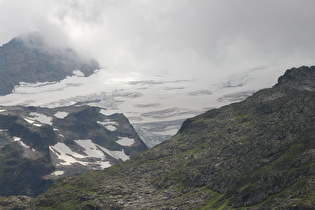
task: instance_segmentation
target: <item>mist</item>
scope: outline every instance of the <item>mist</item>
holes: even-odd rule
[[[140,74],[160,74],[166,76],[179,76],[183,78],[193,78],[206,80],[208,78],[220,80],[222,78],[259,68],[268,67],[286,63],[288,67],[312,64],[315,53],[315,44],[313,38],[315,34],[315,27],[312,22],[315,18],[313,10],[315,1],[300,0],[251,1],[247,0],[202,0],[198,1],[184,0],[179,1],[161,0],[106,0],[76,1],[48,0],[44,1],[36,0],[0,0],[0,45],[4,44],[14,37],[24,33],[36,31],[44,35],[46,43],[55,47],[71,47],[84,56],[95,58],[104,68],[109,69],[123,75],[127,73]]]

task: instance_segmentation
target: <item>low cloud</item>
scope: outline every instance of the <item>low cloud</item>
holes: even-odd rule
[[[255,1],[237,0],[232,1],[222,0],[202,0],[198,1],[184,0],[179,1],[161,0],[92,0],[88,1],[36,0],[0,0],[0,44],[4,44],[14,37],[20,34],[35,31],[44,34],[46,41],[54,46],[70,46],[84,55],[96,58],[105,68],[114,69],[123,73],[130,72],[149,74],[177,75],[183,78],[219,79],[243,71],[248,71],[258,66],[269,65],[288,62],[292,65],[308,64],[315,57],[315,27],[312,22],[315,18],[315,13],[312,11],[315,5],[315,1],[297,0]]]

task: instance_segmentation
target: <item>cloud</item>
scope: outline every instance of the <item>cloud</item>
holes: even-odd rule
[[[187,0],[176,1],[166,0],[91,0],[87,1],[73,0],[31,0],[27,1],[19,0],[0,0],[0,43],[3,44],[19,34],[34,30],[44,34],[50,44],[60,46],[70,45],[83,54],[95,57],[104,67],[123,72],[137,72],[151,74],[177,75],[189,78],[199,77],[203,78],[222,77],[260,66],[288,62],[293,65],[313,61],[315,54],[315,44],[314,40],[315,27],[312,22],[315,18],[315,13],[311,10],[315,7],[315,2],[310,0],[277,0],[271,1],[229,0],[201,0],[197,1]]]

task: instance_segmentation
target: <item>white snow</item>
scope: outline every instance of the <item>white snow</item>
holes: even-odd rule
[[[60,82],[50,83],[34,83],[36,84],[22,83],[16,87],[14,93],[0,97],[0,104],[4,106],[9,105],[27,105],[49,107],[55,107],[72,105],[78,102],[92,101],[87,104],[101,107],[100,113],[104,115],[109,115],[115,113],[123,113],[130,120],[131,124],[137,124],[154,123],[186,119],[195,116],[208,110],[239,101],[254,92],[263,88],[271,87],[276,83],[279,76],[283,74],[285,70],[292,67],[292,63],[285,63],[277,65],[261,67],[253,66],[249,69],[228,71],[224,74],[215,75],[216,69],[208,69],[214,72],[212,77],[204,77],[199,74],[194,75],[164,74],[163,72],[145,73],[130,72],[122,76],[116,69],[102,69],[97,71],[89,77],[82,77],[78,71],[75,71],[73,76],[66,78]],[[166,132],[171,135],[176,134],[177,129],[171,129]],[[115,125],[110,123],[107,128],[113,130]],[[304,65],[310,65],[307,63],[300,63]],[[299,66],[298,62],[293,66]],[[155,133],[163,135],[166,133]]]
[[[62,118],[61,119],[66,117],[69,113],[65,112],[61,112],[59,111],[53,115],[58,118]]]
[[[13,140],[16,141],[20,142],[20,144],[24,147],[28,149],[30,149],[30,147],[23,142],[22,142],[20,137],[15,137],[14,135]]]
[[[28,148],[26,149],[30,149],[30,147],[23,142],[21,141],[19,141],[23,147]]]
[[[46,115],[35,112],[32,112],[29,114],[30,116],[28,120],[36,120],[44,124],[47,124],[52,125],[52,117],[46,116]]]
[[[72,151],[72,150],[63,143],[58,142],[56,145],[52,146],[50,146],[50,150],[56,155],[57,155],[58,159],[62,160],[63,162],[59,163],[62,165],[70,165],[77,162],[78,163],[82,163],[80,164],[85,165],[85,163],[76,159],[77,158],[84,158],[86,157],[82,155]]]
[[[13,140],[16,141],[20,141],[22,139],[19,137],[15,137],[14,135]]]
[[[85,149],[84,152],[85,153],[90,157],[103,158],[105,157],[103,151],[99,150],[95,144],[90,140],[75,140],[75,142]]]
[[[102,125],[107,129],[111,131],[115,131],[117,128],[119,124],[118,122],[113,121],[109,119],[104,120],[106,121],[100,122],[102,121],[97,121],[98,124]]]
[[[5,110],[0,110],[0,112],[7,111]]]
[[[34,125],[35,126],[39,127],[43,125],[41,124],[35,123],[35,120],[27,119],[29,118],[24,118],[24,120],[25,120],[29,123]]]
[[[103,150],[99,149],[99,147],[90,140],[75,140],[75,142],[83,148],[86,155],[82,155],[72,151],[70,148],[63,143],[60,143],[60,142],[55,145],[50,147],[50,149],[58,158],[58,159],[62,160],[61,165],[70,165],[74,163],[79,163],[83,165],[88,165],[90,164],[95,165],[99,165],[99,167],[103,169],[104,168],[110,167],[112,165],[107,161],[106,160],[106,156],[103,151]],[[92,163],[86,160],[86,158],[92,158],[90,157],[100,159],[93,162]]]
[[[117,143],[123,146],[132,146],[134,144],[135,140],[131,138],[127,137],[119,137],[119,140],[116,141]]]
[[[84,76],[84,73],[79,70],[75,70],[74,72],[73,70],[73,74],[77,76],[82,77]]]
[[[103,151],[107,153],[109,155],[116,159],[120,159],[124,161],[129,159],[130,157],[126,155],[123,149],[121,150],[123,151],[112,151],[98,145],[97,147],[98,147]]]
[[[52,175],[57,176],[62,175],[66,172],[63,171],[56,171],[51,174]]]
[[[25,119],[28,123],[32,124],[36,121],[32,120],[28,119],[29,118],[24,118],[24,121]]]

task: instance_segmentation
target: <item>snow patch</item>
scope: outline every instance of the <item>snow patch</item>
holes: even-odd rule
[[[121,145],[124,146],[132,146],[134,144],[135,140],[133,138],[125,137],[119,137],[119,140],[117,141],[116,142]]]
[[[70,165],[74,163],[78,163],[86,166],[90,164],[93,165],[97,165],[101,168],[103,169],[111,166],[111,165],[108,161],[104,161],[106,160],[106,156],[103,151],[98,148],[91,140],[75,140],[75,142],[79,145],[84,148],[84,153],[87,155],[82,155],[72,151],[70,148],[63,143],[60,143],[60,142],[53,146],[50,146],[50,151],[51,151],[62,161],[59,165]],[[90,161],[86,161],[86,158],[97,158],[101,160],[96,160],[91,163]]]
[[[22,139],[19,137],[15,137],[14,135],[13,140],[16,141],[20,141]]]
[[[29,118],[24,118],[24,120],[33,125],[39,127],[43,125],[41,124],[35,123],[35,120],[27,119]]]
[[[85,165],[85,163],[76,159],[77,158],[85,158],[85,156],[84,156],[72,151],[72,150],[63,143],[58,142],[56,145],[52,146],[49,147],[52,152],[56,155],[57,155],[58,159],[62,160],[63,162],[59,163],[62,165],[70,165],[77,162],[83,165]]]
[[[79,77],[84,77],[84,73],[79,70],[75,70],[74,72],[73,70],[73,74]]]
[[[95,144],[90,140],[76,140],[74,141],[86,150],[83,152],[87,154],[87,156],[92,157],[101,158],[105,158],[103,151],[99,150]]]
[[[124,161],[128,160],[130,157],[125,154],[124,149],[121,150],[123,151],[112,151],[98,145],[97,147],[99,148],[106,153],[114,158],[118,160],[119,159],[123,160]]]
[[[23,142],[22,142],[20,137],[15,137],[14,135],[13,140],[16,141],[20,142],[21,145],[25,148],[30,149],[30,147]]]
[[[57,176],[62,175],[66,172],[63,171],[56,171],[51,174],[52,175]]]
[[[61,118],[62,119],[66,117],[69,113],[65,112],[61,112],[59,111],[53,115],[56,116],[54,117]]]
[[[34,112],[30,113],[29,115],[32,117],[28,120],[36,120],[44,124],[47,124],[52,125],[52,117],[46,116],[46,115]]]
[[[24,120],[31,124],[32,124],[36,121],[26,118],[24,118]]]
[[[118,127],[119,123],[111,120],[109,119],[104,120],[106,121],[100,122],[102,121],[97,121],[98,124],[102,125],[107,129],[111,131],[113,131],[117,130],[117,125]]]
[[[7,111],[5,110],[0,110],[0,112]]]

